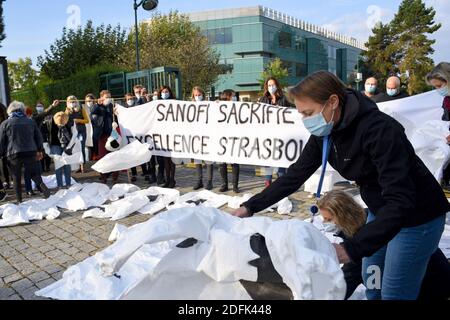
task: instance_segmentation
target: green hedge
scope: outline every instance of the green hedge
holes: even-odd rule
[[[100,75],[110,73],[121,71],[119,68],[113,66],[99,65],[83,70],[64,80],[54,81],[46,79],[42,79],[33,87],[17,91],[11,93],[12,100],[16,100],[24,102],[27,105],[34,107],[39,100],[45,105],[48,106],[55,100],[65,100],[69,95],[74,95],[79,99],[83,100],[86,94],[91,93],[97,96],[101,90]]]

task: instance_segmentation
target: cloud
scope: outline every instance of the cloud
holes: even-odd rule
[[[361,12],[352,12],[339,17],[321,26],[327,29],[349,37],[353,37],[364,42],[366,42],[371,34],[371,30],[376,23],[380,21],[384,23],[388,22],[393,18],[394,14],[392,10],[374,5],[369,5],[366,10],[366,14],[361,14]]]

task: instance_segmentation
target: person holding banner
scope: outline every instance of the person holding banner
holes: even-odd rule
[[[203,188],[203,165],[201,160],[197,160],[193,159],[196,167],[196,177],[197,181],[193,189],[196,190]],[[200,102],[205,100],[206,95],[204,90],[200,86],[195,86],[192,91],[191,96],[191,100],[196,102]],[[213,175],[214,165],[212,162],[206,164],[207,168],[207,180],[208,180],[206,188],[208,190],[213,190]]]
[[[283,89],[278,80],[273,77],[269,77],[264,84],[264,95],[260,98],[259,102],[261,103],[284,107],[293,107],[284,94]],[[264,167],[265,173],[265,187],[268,187],[272,182],[274,168],[270,167]],[[283,176],[286,172],[286,168],[278,168],[277,173],[278,177]]]
[[[67,98],[67,104],[65,112],[69,118],[69,126],[72,127],[75,123],[78,134],[78,138],[81,143],[83,162],[80,166],[80,169],[76,172],[80,173],[84,173],[84,165],[86,162],[86,149],[87,129],[86,125],[89,124],[90,120],[87,112],[80,104],[77,98],[72,95]]]
[[[165,169],[165,173],[166,177],[165,183],[163,185],[164,188],[175,188],[176,184],[175,177],[175,173],[176,167],[171,158],[169,157],[158,157],[159,168],[158,177],[161,170],[161,165],[160,161],[163,160],[164,162],[163,168]],[[166,100],[171,100],[175,98],[171,89],[169,86],[162,86],[158,93],[159,99]]]
[[[381,93],[373,97],[371,99],[377,103],[391,101],[404,98],[410,96],[406,93],[401,91],[401,81],[399,77],[395,76],[392,76],[387,79],[386,86],[386,92]]]
[[[311,136],[297,162],[290,166],[286,174],[259,194],[254,196],[232,213],[236,216],[247,217],[274,204],[296,191],[321,165],[325,169],[327,161],[347,180],[355,181],[360,188],[361,195],[369,210],[367,223],[350,238],[335,247],[339,263],[362,260],[363,279],[366,286],[366,297],[371,300],[381,299],[404,300],[417,299],[430,257],[436,251],[444,229],[446,213],[450,211],[450,206],[440,185],[417,155],[405,134],[404,129],[397,121],[379,110],[376,104],[361,93],[348,88],[331,72],[319,71],[310,75],[290,90],[290,95],[303,119],[303,125],[310,131]],[[373,285],[374,276],[379,280]],[[313,215],[319,211],[311,209]],[[317,193],[320,198],[320,188]]]
[[[229,190],[228,185],[228,163],[223,163],[219,165],[219,170],[222,181],[221,189],[220,187],[219,192],[226,192]],[[233,191],[236,193],[240,193],[240,190],[238,186],[239,180],[239,173],[240,169],[239,164],[232,164],[232,177]],[[219,100],[222,101],[237,101],[236,95],[234,91],[229,89],[223,91],[220,95]]]
[[[378,89],[378,80],[374,77],[370,77],[366,79],[365,84],[365,89],[363,92],[366,96],[372,99],[378,95],[379,94]]]
[[[113,123],[115,119],[114,108],[114,103],[111,97],[111,93],[107,90],[100,91],[100,98],[97,105],[93,108],[92,113],[92,118],[96,121],[98,126],[101,126],[101,131],[98,142],[98,149],[97,160],[99,160],[110,152],[105,147],[107,141],[111,134],[113,127]],[[118,182],[119,172],[113,172],[115,173],[101,174],[100,179],[106,185],[108,177],[112,174],[113,178],[113,183]]]
[[[434,87],[437,91],[443,98],[443,102],[442,106],[443,110],[442,121],[450,121],[450,95],[449,91],[450,85],[450,63],[445,62],[441,62],[426,76],[426,80],[428,84]],[[446,189],[450,188],[450,164],[444,169],[443,176],[443,180],[442,184]],[[450,145],[450,135],[445,138]]]
[[[137,85],[135,86],[134,87],[134,95],[130,93],[129,93],[125,95],[126,107],[130,108],[148,103],[147,102],[145,97],[141,95],[142,90],[142,86],[141,85]],[[145,181],[147,181],[151,183],[156,182],[156,176],[151,182],[150,177],[149,168],[149,163],[145,163],[141,165],[142,173],[144,177]],[[132,173],[131,182],[133,182],[137,181],[137,167],[130,168]]]

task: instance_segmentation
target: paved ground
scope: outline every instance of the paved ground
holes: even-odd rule
[[[64,271],[70,266],[82,261],[100,251],[111,244],[107,240],[116,222],[90,218],[81,220],[82,212],[64,212],[54,221],[43,220],[27,225],[5,228],[0,228],[0,300],[43,299],[35,296],[34,292],[60,279]],[[312,202],[310,195],[304,192],[298,192],[289,198],[293,203],[293,210],[291,214],[283,216],[273,213],[264,215],[277,219],[304,218],[308,217],[309,207]],[[250,170],[241,170],[241,181],[240,186],[242,193],[256,193],[263,189],[263,177],[256,177],[254,171]],[[176,176],[177,187],[182,194],[192,191],[192,187],[194,183],[194,170],[183,167],[178,167]],[[151,216],[135,214],[123,219],[119,223],[129,226],[149,220]],[[75,175],[75,179],[80,182],[98,182],[97,175],[94,171],[81,176]],[[220,177],[216,169],[213,191],[217,192],[220,184]],[[144,180],[142,176],[135,184],[146,189],[149,185]],[[127,176],[122,174],[119,182],[127,182]],[[7,200],[14,201],[14,197],[10,190]],[[234,195],[233,191],[228,193],[230,195]],[[231,211],[225,207],[224,211]]]

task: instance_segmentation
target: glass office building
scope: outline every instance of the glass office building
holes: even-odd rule
[[[294,85],[307,75],[318,70],[327,70],[335,74],[345,82],[356,69],[358,56],[365,45],[353,38],[346,37],[329,31],[290,16],[262,6],[197,12],[187,14],[193,23],[199,26],[211,44],[221,55],[220,63],[223,67],[223,73],[219,78],[215,86],[216,94],[226,89],[232,89],[238,92],[242,100],[256,100],[261,89],[258,81],[267,63],[277,57],[281,59],[283,64],[289,71],[288,84]]]

